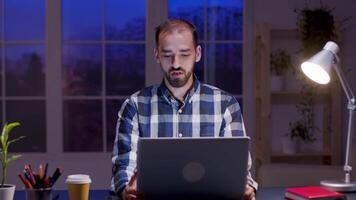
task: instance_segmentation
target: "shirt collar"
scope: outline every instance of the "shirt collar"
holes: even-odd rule
[[[186,97],[185,95],[185,99],[183,103],[186,103],[187,101],[191,101],[194,95],[195,94],[199,91],[200,87],[200,82],[197,78],[195,74],[194,73],[193,80],[193,87],[188,91]],[[165,100],[169,103],[173,102],[171,101],[176,101],[174,97],[172,95],[165,83],[163,79],[158,89],[159,92]]]

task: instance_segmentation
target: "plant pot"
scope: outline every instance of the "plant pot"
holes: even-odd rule
[[[281,138],[282,148],[282,152],[285,154],[296,154],[298,151],[299,143],[299,139],[295,139],[297,138],[292,139],[288,136],[284,136]]]
[[[15,187],[16,187],[15,185],[7,184],[3,185],[5,186],[0,186],[0,199],[3,200],[13,200],[15,191]]]
[[[282,76],[272,75],[271,78],[271,91],[282,91],[284,88],[284,77]]]

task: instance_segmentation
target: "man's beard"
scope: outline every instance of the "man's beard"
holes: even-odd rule
[[[182,87],[187,84],[187,83],[189,79],[192,75],[192,71],[190,71],[186,72],[186,71],[180,68],[176,69],[170,69],[169,72],[164,73],[167,80],[171,86],[177,88]],[[175,71],[177,72],[181,72],[183,73],[183,77],[178,77],[174,78],[170,76],[170,73]]]

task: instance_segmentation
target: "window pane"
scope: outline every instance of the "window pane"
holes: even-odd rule
[[[25,138],[15,143],[10,146],[10,151],[19,152],[46,152],[46,123],[45,104],[45,100],[7,100],[6,103],[6,120],[8,123],[13,122],[20,122],[21,126],[15,128],[11,133],[11,138],[16,138],[20,136],[25,136]]]
[[[3,26],[3,0],[0,0],[0,35],[2,35],[3,30],[2,26],[3,28],[2,24]]]
[[[106,11],[107,9],[106,18],[106,40],[145,40],[145,27],[146,5],[146,0],[125,1],[111,0],[106,0]]]
[[[102,49],[101,45],[64,45],[63,50],[63,77],[62,75],[63,83],[63,91],[64,95],[101,95],[102,91]]]
[[[209,55],[208,60],[208,82],[216,86],[233,94],[242,94],[242,44],[208,44],[208,51],[207,55]]]
[[[63,143],[65,152],[102,152],[103,145],[102,130],[102,104],[100,100],[65,100],[64,103],[63,121],[64,123],[64,134]]]
[[[184,19],[189,21],[195,25],[198,33],[198,38],[201,40],[205,39],[204,38],[204,6],[205,0],[196,0],[192,1],[182,0],[169,0],[168,5],[168,14],[169,18],[179,18]]]
[[[62,32],[64,40],[101,40],[102,26],[102,1],[86,0],[62,0]]]
[[[6,54],[5,72],[6,76],[6,96],[45,96],[45,74],[44,63],[45,65],[44,56],[44,47],[39,45],[38,46],[20,45],[14,46],[6,46],[5,52]]]
[[[119,45],[114,44],[112,45],[107,45],[106,54],[107,55],[106,62],[107,67],[106,70],[106,81],[107,95],[129,95],[144,87],[145,81],[145,45],[137,44],[131,44],[125,45],[117,44]]]
[[[120,99],[118,100],[107,100],[106,105],[106,117],[107,123],[106,121],[107,132],[106,130],[107,136],[107,144],[106,148],[108,152],[111,152],[113,150],[113,146],[116,132],[116,126],[118,118],[118,113],[124,100],[125,99]]]
[[[5,7],[6,10],[5,15],[5,38],[8,40],[45,40],[45,0],[25,0],[27,1],[19,0],[5,0]]]
[[[243,0],[226,0],[222,1],[214,0],[208,0],[208,6],[207,13],[208,17],[207,22],[208,40],[242,40],[243,16]]]

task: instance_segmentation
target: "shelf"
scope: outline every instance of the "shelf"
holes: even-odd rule
[[[332,160],[331,154],[319,153],[299,153],[295,154],[275,154],[271,155],[270,159],[271,163],[282,163],[299,164],[303,164],[307,163],[312,164],[321,164],[319,163],[326,164],[331,164],[331,160]]]
[[[308,164],[337,165],[341,163],[341,126],[342,122],[340,92],[340,88],[339,84],[332,83],[320,86],[316,85],[313,102],[317,108],[318,113],[314,116],[317,123],[321,122],[320,130],[323,135],[320,137],[321,147],[320,152],[306,152],[294,154],[284,154],[280,152],[273,152],[279,149],[273,147],[274,142],[281,133],[272,133],[274,126],[288,127],[288,123],[289,117],[294,118],[293,113],[289,116],[283,116],[279,114],[289,115],[289,106],[294,106],[302,102],[303,96],[300,91],[302,84],[295,84],[286,82],[285,86],[289,90],[277,91],[271,91],[271,75],[270,66],[271,52],[276,49],[280,48],[284,48],[289,52],[296,52],[300,43],[300,35],[296,29],[271,29],[271,25],[264,23],[258,23],[256,29],[254,55],[255,64],[254,73],[254,84],[255,112],[254,123],[256,135],[254,139],[255,153],[255,163],[258,175],[260,166],[266,164],[275,163],[298,164]],[[296,78],[286,77],[288,81],[299,81]],[[274,112],[276,111],[284,111],[282,112]]]
[[[288,154],[281,152],[272,152],[272,157],[317,157],[326,156],[330,155],[330,153],[320,152],[308,152],[292,154]]]

